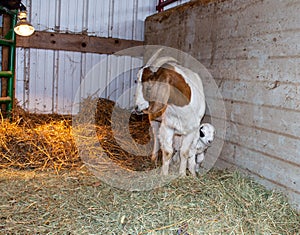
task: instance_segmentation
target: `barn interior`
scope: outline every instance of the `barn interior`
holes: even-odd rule
[[[174,234],[178,235],[207,234],[300,234],[300,128],[298,121],[300,117],[299,42],[300,2],[287,0],[280,1],[264,0],[109,0],[105,1],[91,0],[16,0],[10,1],[0,0],[1,90],[0,105],[1,111],[0,146],[0,234]],[[180,177],[175,173],[165,177],[160,174],[161,162],[161,150],[157,163],[151,161],[153,138],[147,114],[140,115],[133,113],[137,73],[154,52],[162,48],[162,56],[172,56],[185,66],[199,74],[202,80],[206,102],[206,111],[203,121],[212,123],[216,129],[216,138],[206,153],[201,172],[196,176]],[[30,30],[21,35],[19,26],[24,24]]]

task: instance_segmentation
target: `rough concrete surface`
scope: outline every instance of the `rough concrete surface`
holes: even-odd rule
[[[250,174],[267,187],[283,190],[300,209],[300,130],[299,126],[300,114],[300,69],[300,30],[299,26],[300,18],[300,1],[292,0],[275,1],[271,0],[227,0],[210,3],[201,1],[194,1],[171,10],[148,17],[145,24],[145,39],[147,44],[163,45],[176,48],[188,53],[200,61],[211,73],[222,94],[227,112],[226,119],[227,123],[226,142],[218,162],[218,166],[226,167],[235,166]],[[208,101],[214,98],[214,94],[210,94],[209,86],[203,84]]]

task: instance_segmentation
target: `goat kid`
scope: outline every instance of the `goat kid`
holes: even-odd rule
[[[208,123],[204,123],[200,125],[198,139],[196,139],[192,143],[190,147],[191,151],[195,152],[195,155],[191,156],[188,160],[187,165],[187,167],[192,175],[195,176],[199,172],[200,166],[203,161],[205,156],[204,155],[208,147],[210,147],[214,139],[215,135],[215,130],[214,126]],[[174,136],[174,143],[173,145],[175,153],[172,160],[176,163],[180,161],[185,161],[185,159],[180,158],[180,149],[182,144],[182,140],[181,136]]]

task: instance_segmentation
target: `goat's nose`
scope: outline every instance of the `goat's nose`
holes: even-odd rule
[[[133,112],[132,113],[139,115],[143,113],[139,108],[138,106],[135,106]]]
[[[208,144],[211,144],[213,142],[210,140],[208,140]]]

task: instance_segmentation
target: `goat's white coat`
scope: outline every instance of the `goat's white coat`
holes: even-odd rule
[[[198,74],[195,73],[189,69],[177,64],[173,62],[174,58],[163,57],[163,63],[170,61],[168,64],[174,67],[175,72],[179,73],[185,80],[185,81],[189,86],[191,90],[191,98],[189,104],[182,107],[171,104],[168,104],[166,109],[161,118],[161,124],[158,130],[158,137],[161,147],[163,155],[162,174],[167,175],[168,174],[169,166],[173,153],[173,137],[177,134],[182,135],[182,143],[180,151],[182,160],[180,166],[179,172],[182,176],[186,174],[186,170],[187,160],[196,154],[195,150],[189,146],[194,145],[193,141],[197,140],[199,135],[199,124],[205,112],[205,98],[201,79]],[[139,112],[149,107],[149,102],[144,99],[142,91],[142,83],[141,79],[144,67],[138,72],[138,81],[136,93],[136,103]],[[157,149],[160,149],[156,137],[154,137],[154,141],[156,141],[155,147],[152,155],[152,159],[156,158]],[[157,124],[151,121],[151,125],[153,128],[154,136],[156,136],[157,128]],[[152,71],[156,71],[158,68],[152,68]],[[162,66],[156,61],[156,65]]]

